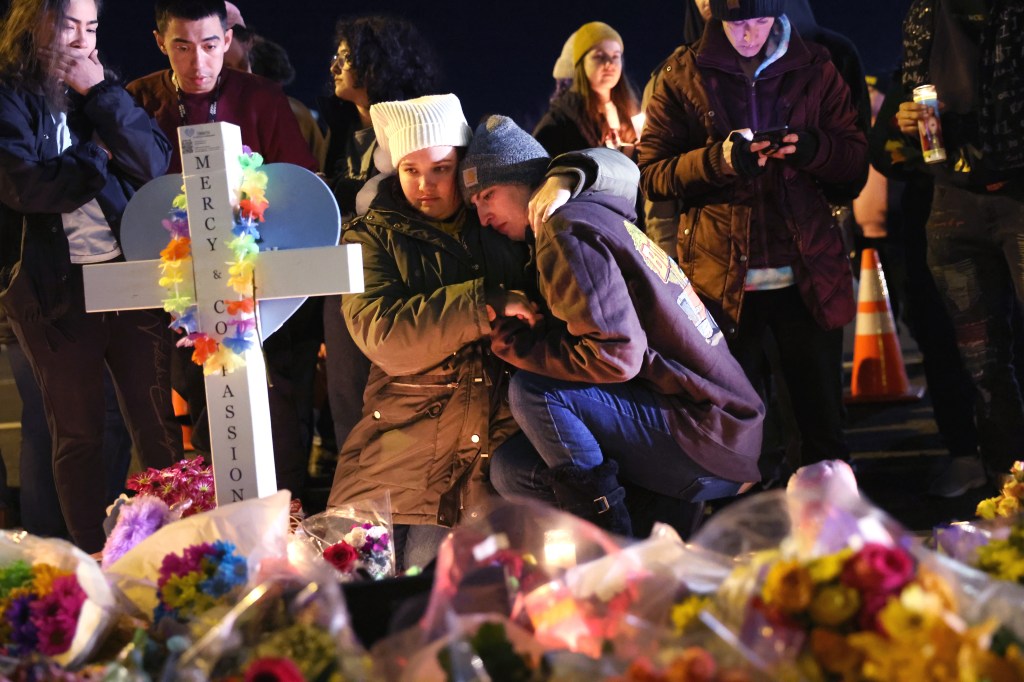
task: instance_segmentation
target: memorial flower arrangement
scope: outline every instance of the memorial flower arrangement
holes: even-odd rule
[[[1024,461],[1016,461],[1012,466],[1009,475],[1005,479],[1001,487],[1000,494],[996,497],[984,499],[977,505],[976,514],[983,519],[990,520],[1000,517],[1013,517],[1022,511],[1024,499]]]
[[[1024,585],[1024,516],[1018,516],[1005,532],[1000,534],[1006,537],[991,537],[986,543],[976,547],[974,565],[981,570],[997,578]]]
[[[62,570],[50,564],[41,562],[31,564],[17,559],[0,569],[0,649],[6,656],[23,657],[36,653],[51,657],[67,652],[73,641],[82,607],[87,596],[73,572]]]
[[[191,246],[186,197],[184,192],[175,198],[168,218],[162,222],[172,237],[160,255],[162,275],[158,283],[168,291],[162,307],[174,317],[170,327],[185,335],[177,344],[194,348],[192,360],[202,366],[206,375],[223,371],[229,373],[244,365],[243,353],[253,346],[256,336],[255,301],[253,297],[253,272],[259,251],[259,223],[264,221],[264,214],[270,203],[266,200],[267,174],[259,169],[263,163],[262,156],[246,147],[241,159],[242,179],[238,192],[239,200],[232,231],[234,236],[226,245],[234,257],[228,264],[228,286],[240,296],[237,300],[224,300],[230,331],[219,342],[198,327],[198,311],[194,296],[191,269]]]
[[[159,573],[157,597],[159,601],[154,614],[154,622],[167,617],[183,622],[194,619],[219,606],[229,606],[234,603],[240,589],[246,583],[248,571],[245,558],[237,554],[232,543],[218,540],[211,543],[205,543],[189,546],[180,554],[171,553],[164,557]]]
[[[782,670],[792,660],[800,674],[811,680],[913,680],[1020,679],[1024,674],[1024,659],[1019,643],[1002,639],[1008,634],[992,621],[972,626],[959,618],[954,589],[944,578],[919,562],[903,547],[869,542],[858,549],[848,548],[808,560],[779,557],[765,564],[761,588],[751,597],[742,627],[741,640],[764,655],[778,654]]]
[[[353,527],[342,540],[323,549],[323,558],[337,570],[345,574],[351,574],[359,569],[365,570],[372,579],[379,580],[394,574],[394,555],[390,534],[385,526],[366,522]]]
[[[367,579],[380,580],[396,576],[396,565],[390,501],[390,495],[386,491],[380,496],[353,501],[307,517],[300,522],[295,534],[306,544],[336,570],[343,580]]]
[[[216,502],[213,471],[211,466],[205,464],[204,458],[200,455],[190,459],[186,458],[169,467],[159,470],[150,468],[143,472],[134,474],[128,478],[126,487],[140,496],[147,495],[159,498],[170,507],[179,510],[183,518],[215,508]]]
[[[330,634],[322,628],[306,623],[294,623],[286,627],[264,633],[252,649],[245,654],[241,669],[245,681],[275,680],[279,682],[304,682],[314,680],[323,680],[331,682],[340,682],[343,678],[339,670],[336,643]],[[231,674],[213,678],[225,682],[239,679],[236,675]]]

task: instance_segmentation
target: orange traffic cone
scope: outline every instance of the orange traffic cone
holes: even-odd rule
[[[181,424],[184,451],[188,452],[194,450],[191,441],[192,428],[191,427],[191,418],[188,407],[187,401],[176,391],[172,389],[172,404],[177,421]]]
[[[890,303],[886,282],[876,250],[869,248],[862,252],[851,389],[847,402],[856,403],[881,402],[909,402],[921,399],[923,388],[910,386],[907,376]]]

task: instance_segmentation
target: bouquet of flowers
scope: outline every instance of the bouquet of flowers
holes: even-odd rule
[[[353,637],[346,608],[337,581],[322,565],[299,553],[293,563],[281,563],[263,574],[261,582],[247,594],[208,631],[205,636],[187,649],[176,662],[174,678],[180,680],[210,680],[227,682],[232,680],[335,681],[368,679],[372,674],[369,659]]]
[[[359,568],[364,569],[372,579],[378,580],[393,574],[393,550],[391,538],[386,526],[366,522],[355,526],[338,542],[323,550],[323,558],[340,573],[347,575]]]
[[[390,495],[386,492],[379,498],[367,499],[332,508],[304,519],[300,524],[297,533],[300,537],[306,538],[311,545],[338,573],[345,580],[353,580],[361,577],[374,580],[381,580],[395,575],[395,555],[390,508]]]
[[[183,459],[176,464],[162,470],[150,469],[133,475],[128,479],[127,488],[138,493],[132,498],[122,494],[108,510],[108,518],[104,525],[107,532],[107,539],[102,552],[102,566],[106,570],[132,548],[164,526],[179,519],[212,509],[216,506],[212,468],[204,465],[202,455],[191,459]]]
[[[983,500],[977,505],[976,514],[983,519],[990,520],[1000,517],[1012,517],[1021,512],[1024,500],[1024,461],[1017,461],[1012,465],[1009,475],[1005,477],[1001,487],[999,496]]]
[[[248,570],[245,558],[238,555],[232,543],[218,540],[211,543],[205,543],[189,546],[180,554],[172,553],[165,556],[160,569],[157,594],[159,601],[154,616],[154,622],[168,616],[184,623],[196,618],[215,608],[228,606],[237,600],[238,593],[247,581]]]
[[[202,583],[202,589],[223,589],[237,578],[243,565],[248,565],[250,575],[266,559],[286,556],[290,495],[286,490],[270,496],[242,501],[190,516],[163,526],[129,550],[109,566],[106,573],[139,618],[147,619],[164,612],[157,609],[162,602],[167,605],[167,598],[195,598],[201,608],[207,593],[193,595],[187,587]],[[186,616],[194,610],[187,608],[178,612]],[[186,581],[183,576],[197,571],[196,575]],[[221,569],[220,574],[210,570],[212,564]],[[229,545],[233,547],[233,554],[225,551]]]
[[[37,652],[47,656],[53,656],[65,653],[70,647],[86,595],[73,572],[60,569],[48,563],[29,564],[23,560],[17,560],[0,568],[0,615],[3,636],[0,648],[4,654],[12,656],[27,656]]]
[[[27,534],[7,532],[0,534],[0,656],[22,658],[38,656],[48,657],[60,665],[73,666],[81,664],[104,639],[116,613],[116,601],[96,562],[66,541],[38,538]]]
[[[179,511],[182,518],[213,509],[216,505],[214,482],[212,467],[204,464],[204,460],[201,455],[190,459],[186,458],[171,466],[161,470],[151,468],[130,476],[125,487],[139,495],[149,495],[159,498],[171,508]]]
[[[825,490],[798,488],[792,493],[766,493],[731,505],[696,534],[693,543],[721,553],[723,563],[735,566],[701,617],[731,633],[759,666],[771,670],[777,679],[841,680],[1020,679],[1024,674],[1024,663],[1017,637],[989,607],[985,582],[951,570],[940,557],[923,549],[880,511],[857,497],[836,497]]]

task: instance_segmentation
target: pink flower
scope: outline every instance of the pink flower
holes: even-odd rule
[[[879,593],[890,594],[900,589],[908,583],[913,576],[914,564],[910,555],[900,547],[890,547],[876,543],[870,543],[865,546],[847,562],[842,571],[841,583],[865,593]]]
[[[53,581],[52,591],[31,605],[31,621],[38,631],[38,650],[45,655],[55,655],[67,651],[73,639],[82,605],[87,597],[74,575],[58,577]]]
[[[245,682],[306,682],[302,672],[294,662],[286,658],[260,658],[252,662],[246,670],[244,678]]]

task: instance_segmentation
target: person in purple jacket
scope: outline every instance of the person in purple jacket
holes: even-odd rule
[[[507,117],[491,116],[478,127],[461,168],[463,195],[475,205],[481,222],[513,239],[533,242],[543,317],[532,325],[525,319],[509,316],[493,324],[491,351],[517,369],[509,389],[510,407],[526,438],[513,439],[495,452],[491,467],[492,482],[502,495],[543,498],[612,532],[630,536],[634,530],[620,477],[639,488],[638,496],[653,495],[692,503],[736,493],[742,483],[760,480],[757,464],[764,411],[762,402],[727,347],[721,331],[678,266],[634,225],[634,202],[606,192],[586,191],[556,211],[535,237],[529,228],[528,203],[543,180],[548,161],[544,148]]]

